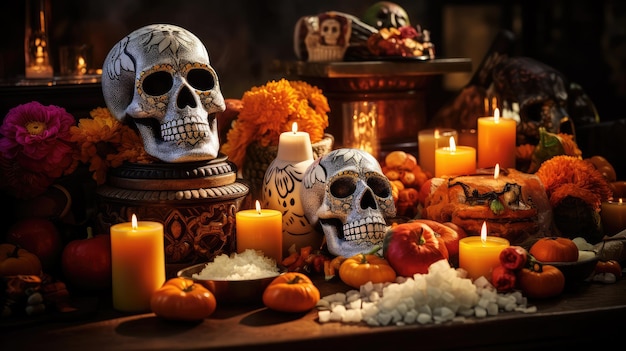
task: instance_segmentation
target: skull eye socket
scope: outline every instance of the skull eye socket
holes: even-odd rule
[[[376,196],[383,198],[387,197],[391,194],[391,190],[388,184],[388,182],[380,177],[374,176],[376,177],[369,177],[367,180],[367,184],[372,190]]]
[[[208,71],[204,69],[193,69],[188,72],[187,76],[187,80],[190,85],[194,88],[198,90],[205,91],[213,89],[215,86],[215,80],[213,75]]]
[[[143,80],[142,87],[144,92],[150,95],[155,96],[163,95],[170,91],[172,87],[173,83],[173,78],[170,73],[163,71],[159,71],[150,74]]]
[[[322,31],[323,33],[334,34],[339,32],[339,25],[335,23],[327,23],[322,25]]]
[[[331,193],[334,197],[341,198],[345,198],[353,194],[356,190],[356,179],[358,178],[352,177],[340,177],[332,182],[329,188]]]

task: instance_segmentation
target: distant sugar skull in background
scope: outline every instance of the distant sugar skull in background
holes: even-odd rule
[[[217,157],[220,145],[216,114],[225,110],[225,103],[220,88],[217,73],[211,65],[206,48],[196,36],[185,29],[173,25],[163,24],[154,24],[137,29],[121,40],[111,49],[104,61],[102,79],[103,95],[108,108],[118,120],[134,123],[141,134],[146,152],[164,162],[181,162],[211,160]]]
[[[297,22],[294,39],[294,43],[297,55],[300,57],[306,56],[307,60],[312,62],[327,61],[339,61],[343,60],[344,55],[350,44],[350,38],[352,31],[352,19],[349,15],[337,12],[331,11],[312,16],[307,16],[303,17]],[[301,50],[299,40],[303,41],[305,50]]]
[[[369,251],[376,245],[382,244],[387,227],[386,220],[397,215],[393,199],[390,181],[382,172],[380,164],[370,153],[357,149],[342,148],[332,151],[318,159],[306,169],[301,190],[304,213],[312,225],[323,230],[328,250],[332,255],[348,257]]]
[[[410,25],[410,19],[406,10],[396,3],[387,1],[381,1],[372,5],[368,8],[363,16],[363,21],[368,24],[378,29],[387,28],[399,28],[406,25]]]

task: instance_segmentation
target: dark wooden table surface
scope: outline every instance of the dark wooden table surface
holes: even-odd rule
[[[177,323],[161,320],[151,313],[135,314],[123,314],[112,309],[108,298],[84,297],[76,302],[80,309],[75,313],[0,325],[0,350],[77,350],[90,351],[103,349],[110,350],[238,349],[271,350],[324,350],[331,347],[336,350],[357,349],[363,350],[386,349],[403,346],[423,350],[534,350],[591,347],[596,350],[612,345],[616,350],[624,348],[624,326],[626,322],[626,277],[613,284],[585,283],[555,299],[532,301],[528,304],[538,307],[536,313],[506,312],[492,317],[467,319],[463,322],[450,322],[441,324],[377,327],[370,327],[363,324],[318,323],[316,310],[301,314],[285,314],[272,311],[261,306],[220,306],[212,316],[198,323]],[[329,282],[320,279],[315,281],[323,296],[349,289],[339,281]]]

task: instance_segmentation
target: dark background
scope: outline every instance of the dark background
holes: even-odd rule
[[[249,88],[283,76],[273,68],[275,60],[294,60],[293,31],[296,21],[302,16],[333,10],[349,13],[360,18],[375,1],[287,0],[170,1],[158,0],[49,0],[49,29],[53,63],[58,73],[58,47],[66,45],[87,43],[92,46],[94,67],[100,67],[109,49],[125,35],[142,26],[154,23],[169,23],[179,25],[196,34],[204,43],[219,74],[224,97],[238,98]],[[517,35],[515,54],[535,58],[552,66],[583,86],[596,105],[602,120],[622,119],[626,96],[626,3],[614,0],[449,1],[395,1],[406,10],[412,22],[430,30],[438,57],[471,57],[475,68],[482,58],[499,29],[509,29]],[[23,38],[25,11],[25,0],[4,2],[0,18],[0,29],[4,34],[0,51],[0,80],[10,81],[24,74]],[[455,74],[441,79],[441,94],[454,95],[468,80],[471,74]]]
[[[104,105],[99,87],[66,86],[59,90],[46,87],[16,87],[14,83],[24,76],[24,30],[26,1],[47,3],[52,64],[58,73],[58,48],[65,45],[89,44],[92,48],[94,69],[100,68],[109,50],[124,36],[145,25],[157,23],[171,23],[186,28],[198,36],[208,49],[212,63],[219,75],[222,92],[226,98],[239,98],[249,89],[286,76],[277,66],[275,62],[296,60],[293,45],[293,30],[299,17],[335,10],[361,17],[375,1],[295,0],[242,0],[212,1],[190,0],[177,2],[161,0],[24,0],[4,2],[0,18],[0,30],[4,34],[0,48],[0,116],[4,116],[10,107],[32,100],[60,105],[78,117],[85,116],[74,112],[80,107],[83,115],[96,107]],[[619,179],[626,179],[626,161],[621,142],[626,134],[626,30],[626,2],[614,0],[493,0],[489,1],[433,0],[398,0],[398,4],[408,12],[412,24],[430,30],[437,58],[470,57],[474,71],[481,62],[499,31],[505,29],[515,33],[514,55],[531,57],[560,70],[569,80],[579,83],[595,104],[602,125],[586,130],[580,128],[577,141],[585,157],[598,154],[607,157],[617,170]],[[438,75],[430,84],[428,94],[428,109],[432,115],[443,105],[450,102],[470,80],[473,72]]]

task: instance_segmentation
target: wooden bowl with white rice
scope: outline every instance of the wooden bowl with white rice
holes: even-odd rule
[[[233,253],[229,256],[225,254],[217,256],[210,262],[197,264],[178,271],[177,276],[191,279],[209,289],[215,296],[218,304],[225,303],[229,304],[234,303],[248,304],[257,303],[262,303],[262,296],[265,289],[271,282],[275,278],[282,273],[274,259],[264,256],[261,251],[247,250],[241,253]]]

